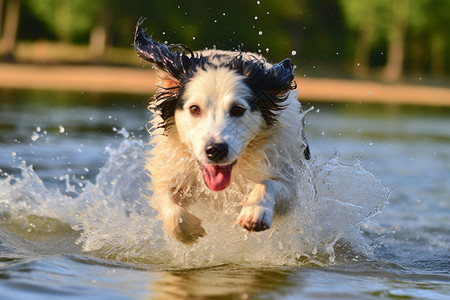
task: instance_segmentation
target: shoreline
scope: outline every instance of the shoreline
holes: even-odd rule
[[[0,63],[0,88],[54,90],[61,90],[91,92],[103,92],[141,94],[149,96],[155,92],[157,80],[156,75],[151,66],[141,67],[83,66],[61,65],[31,65]],[[405,84],[389,84],[372,81],[363,81],[344,79],[333,79],[296,77],[299,93],[299,99],[303,101],[310,101],[343,102],[378,103],[398,105],[450,106],[450,88]]]

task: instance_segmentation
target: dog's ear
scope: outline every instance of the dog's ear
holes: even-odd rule
[[[169,47],[162,43],[157,42],[147,35],[146,31],[143,29],[142,24],[145,18],[140,18],[136,26],[134,41],[134,48],[138,56],[149,62],[153,63],[164,73],[160,75],[162,81],[161,86],[163,88],[173,88],[180,85],[181,82],[191,70],[193,64],[192,59],[194,56],[191,50],[186,47],[178,45],[178,48],[189,51],[192,57],[187,56],[184,51],[177,50],[175,53],[170,50]]]
[[[242,74],[247,77],[247,83],[252,90],[255,96],[254,101],[250,104],[257,107],[261,111],[267,125],[271,125],[276,123],[277,112],[283,110],[287,105],[285,102],[290,90],[296,89],[296,84],[294,80],[294,67],[289,58],[285,59],[282,61],[267,68],[264,62],[259,60],[245,61],[238,57],[233,63],[233,67]]]
[[[294,80],[294,67],[289,58],[287,58],[282,61],[275,64],[264,72],[259,81],[260,86],[263,86],[266,92],[277,97],[283,97],[288,91],[296,88],[296,84]]]
[[[174,123],[174,116],[178,101],[182,80],[191,75],[194,70],[194,62],[198,63],[200,59],[195,57],[193,53],[189,48],[180,45],[176,45],[178,50],[174,53],[165,44],[157,42],[147,35],[146,31],[142,27],[142,23],[146,19],[142,18],[137,22],[134,40],[134,47],[137,55],[145,60],[155,64],[158,70],[158,75],[161,80],[159,86],[160,88],[154,96],[154,100],[150,107],[153,112],[161,117],[161,121],[158,123],[156,128],[163,128],[165,131],[171,128]],[[185,55],[185,51],[189,52],[190,56]]]
[[[289,90],[292,90],[296,88],[296,84],[294,80],[294,67],[289,58],[287,58],[282,61],[273,65],[269,68],[265,67],[264,63],[258,60],[250,61],[243,61],[241,66],[235,63],[234,67],[249,79],[252,85],[262,91],[279,98],[285,96]]]

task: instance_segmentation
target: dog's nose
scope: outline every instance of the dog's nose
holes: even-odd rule
[[[210,142],[205,145],[205,151],[207,158],[216,163],[221,162],[227,159],[228,154],[229,150],[228,144],[224,143],[216,143]]]

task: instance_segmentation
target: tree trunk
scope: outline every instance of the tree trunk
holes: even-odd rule
[[[370,55],[371,47],[373,36],[374,29],[371,20],[366,22],[362,22],[358,35],[356,43],[355,57],[354,66],[354,73],[356,77],[363,78],[367,78],[369,74],[370,62]],[[367,17],[371,19],[372,15]]]
[[[402,75],[403,70],[404,54],[404,47],[407,24],[409,4],[409,0],[397,0],[393,2],[392,19],[392,25],[389,42],[387,54],[388,54],[387,63],[384,69],[384,75],[383,79],[390,82],[396,81],[400,79]]]
[[[0,40],[0,55],[5,56],[11,56],[13,52],[16,42],[16,38],[19,20],[20,6],[20,0],[9,0],[6,2],[5,13],[5,20],[3,34]]]
[[[106,27],[102,24],[98,24],[92,29],[90,34],[89,49],[89,54],[92,59],[100,59],[103,55],[105,51],[106,45],[107,36]]]
[[[0,40],[2,36],[3,18],[3,12],[4,0],[0,0]]]
[[[89,48],[89,52],[91,59],[98,60],[102,60],[105,53],[106,47],[108,40],[108,28],[110,27],[112,16],[111,9],[108,7],[103,8],[100,13],[98,17],[98,22],[91,31],[90,35]]]
[[[431,55],[430,59],[431,71],[432,76],[437,77],[443,77],[445,74],[445,58],[446,54],[445,50],[446,46],[445,39],[445,35],[440,32],[434,32],[431,36]]]

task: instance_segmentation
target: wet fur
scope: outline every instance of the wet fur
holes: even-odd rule
[[[165,228],[173,237],[185,243],[193,243],[206,234],[200,219],[189,212],[189,206],[196,201],[209,201],[211,197],[227,199],[234,198],[236,205],[243,205],[235,223],[250,231],[262,231],[271,227],[274,215],[282,215],[288,212],[291,204],[296,198],[296,183],[291,164],[302,164],[310,155],[303,129],[304,115],[295,91],[294,70],[289,58],[273,66],[258,54],[212,50],[194,52],[187,50],[173,52],[165,45],[154,41],[146,34],[141,21],[137,23],[134,46],[139,56],[156,65],[161,82],[151,109],[154,113],[151,132],[153,147],[146,166],[152,177],[154,198]],[[218,192],[210,191],[203,182],[199,163],[211,163],[202,151],[208,139],[220,140],[231,145],[226,164],[233,164],[230,187]],[[236,103],[244,105],[246,109],[244,116],[234,119],[226,111]],[[192,103],[201,105],[206,114],[200,118],[192,118],[187,109]]]

